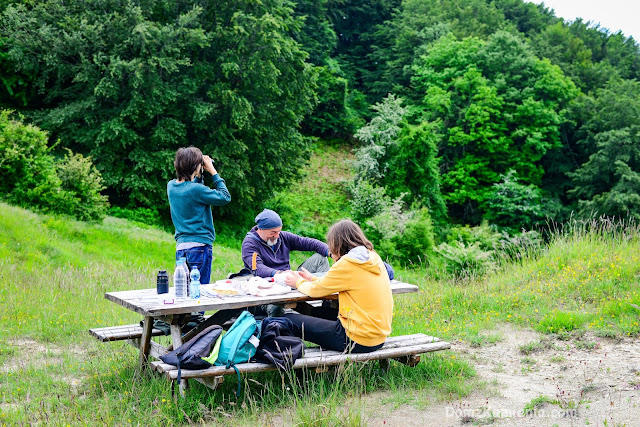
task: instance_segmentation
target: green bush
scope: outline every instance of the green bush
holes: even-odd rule
[[[446,243],[442,243],[434,250],[445,259],[446,272],[458,277],[465,277],[481,275],[491,270],[496,266],[493,258],[494,250],[484,250],[479,242],[468,245],[460,241],[450,244]]]
[[[108,209],[108,214],[114,217],[126,219],[132,221],[134,221],[149,225],[164,225],[160,214],[157,210],[139,207],[137,208],[129,208],[113,206]]]
[[[480,248],[487,251],[496,249],[500,242],[502,235],[491,226],[484,222],[481,225],[473,227],[467,225],[460,227],[453,227],[449,232],[446,239],[447,243],[451,244],[455,242],[462,242],[468,245],[478,244]]]
[[[39,211],[69,215],[81,220],[100,220],[105,216],[108,203],[106,197],[99,193],[104,189],[101,176],[89,159],[67,150],[67,155],[59,162],[55,161],[47,144],[48,137],[47,133],[34,126],[10,118],[11,111],[0,111],[0,196],[10,203]]]
[[[432,221],[429,212],[427,208],[421,208],[410,212],[411,219],[407,222],[403,233],[394,237],[393,241],[395,245],[396,252],[399,257],[406,262],[411,263],[421,263],[426,261],[433,255],[434,245],[434,233]]]
[[[61,182],[56,173],[55,163],[47,144],[47,133],[34,126],[26,124],[10,118],[11,111],[3,110],[0,114],[0,195],[8,202],[22,207],[33,208],[46,212],[55,212],[57,207],[64,204],[64,195],[61,188]]]
[[[372,184],[368,180],[361,179],[356,181],[350,186],[349,191],[351,194],[351,208],[353,217],[356,222],[363,224],[367,219],[372,218],[379,214],[392,203],[385,191],[384,187],[379,187]]]
[[[58,162],[56,166],[57,174],[60,179],[62,188],[65,193],[65,200],[64,209],[59,210],[59,212],[73,216],[78,219],[86,221],[94,221],[103,219],[106,215],[108,204],[107,196],[100,194],[105,187],[101,176],[89,157],[85,157],[78,153],[74,153],[70,150],[66,149],[67,153],[62,161]]]
[[[533,185],[526,185],[519,182],[516,172],[511,169],[507,174],[501,175],[501,182],[493,184],[485,205],[486,212],[484,216],[490,223],[495,224],[503,228],[516,232],[525,228],[531,228],[541,223],[544,218],[542,202],[541,190]]]

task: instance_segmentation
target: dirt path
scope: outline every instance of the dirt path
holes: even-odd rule
[[[586,335],[578,339],[564,341],[547,337],[532,331],[518,330],[506,326],[497,331],[503,339],[495,344],[474,347],[461,343],[453,343],[452,350],[464,355],[475,366],[479,378],[487,383],[487,387],[455,402],[434,403],[418,410],[414,404],[407,404],[395,409],[372,404],[380,398],[372,397],[367,425],[403,426],[458,426],[462,425],[529,426],[580,426],[585,425],[640,426],[640,340],[634,339],[612,340]],[[544,401],[528,415],[523,415],[523,409],[536,398]],[[529,355],[525,354],[519,349],[532,343],[542,342]]]

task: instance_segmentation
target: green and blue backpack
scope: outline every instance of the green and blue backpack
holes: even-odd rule
[[[261,324],[255,320],[254,316],[247,311],[243,311],[227,332],[221,339],[218,355],[215,365],[222,366],[228,368],[232,367],[237,373],[239,382],[237,394],[239,396],[241,388],[241,377],[239,372],[235,365],[239,363],[244,363],[249,361],[256,353],[260,340],[261,328]]]

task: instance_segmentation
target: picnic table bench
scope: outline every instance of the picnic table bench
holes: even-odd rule
[[[284,304],[286,308],[294,308],[299,304],[319,302],[324,299],[337,299],[337,294],[321,298],[312,298],[294,289],[285,294],[262,297],[247,295],[238,295],[209,298],[176,300],[174,304],[166,305],[160,303],[155,289],[107,292],[104,298],[144,316],[142,326],[135,324],[90,329],[90,333],[102,342],[125,340],[139,350],[139,370],[152,369],[164,375],[171,380],[177,380],[178,372],[177,367],[158,361],[150,361],[151,357],[157,359],[171,350],[178,347],[209,325],[216,324],[222,325],[229,320],[235,309],[241,309],[266,304]],[[295,362],[293,369],[312,368],[318,371],[327,370],[329,366],[338,365],[348,361],[379,360],[384,367],[391,358],[414,367],[419,362],[421,354],[450,348],[450,344],[424,334],[414,334],[403,336],[389,337],[381,349],[370,353],[348,354],[312,347],[306,350],[304,356]],[[194,379],[214,389],[222,382],[224,375],[236,373],[233,369],[227,369],[223,366],[215,366],[204,370],[181,370],[180,393],[184,394],[188,379]],[[196,328],[183,335],[181,326],[192,312],[213,311],[217,311]],[[171,345],[165,346],[152,340],[152,337],[162,335],[162,331],[152,327],[154,319],[165,320],[170,326]],[[236,365],[240,373],[248,373],[275,370],[275,365],[250,362]],[[418,292],[417,286],[393,280],[391,284],[392,295]]]

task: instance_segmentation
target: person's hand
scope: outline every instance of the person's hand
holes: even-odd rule
[[[302,269],[298,272],[301,277],[305,279],[305,280],[312,281],[314,280],[314,276],[307,270],[306,270],[303,266]]]
[[[287,285],[295,289],[297,289],[297,284],[298,280],[302,278],[300,274],[298,272],[294,271],[289,271],[287,275],[284,280]]]
[[[211,157],[207,155],[203,155],[203,163],[204,169],[212,175],[218,174],[213,164]]]

